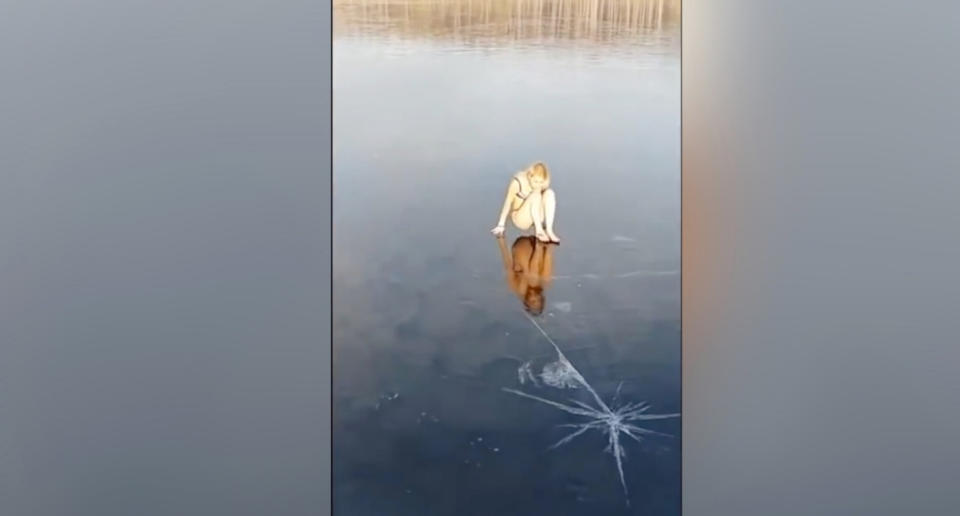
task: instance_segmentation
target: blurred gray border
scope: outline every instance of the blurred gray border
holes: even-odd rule
[[[9,515],[216,514],[323,514],[329,506],[329,253],[329,94],[329,2],[181,2],[135,5],[107,0],[78,5],[39,1],[5,3],[0,18],[0,59],[5,65],[0,142],[0,513]],[[683,89],[684,509],[686,515],[955,515],[960,509],[957,396],[960,391],[956,273],[960,146],[955,52],[960,5],[955,3],[732,1],[687,0],[684,6]],[[302,138],[257,140],[265,155],[245,171],[310,170],[269,191],[309,192],[311,203],[272,194],[246,205],[207,182],[177,191],[177,171],[221,159],[222,134],[270,123],[280,85],[300,85],[302,108],[287,114]],[[115,115],[149,128],[159,114],[134,101],[150,87],[152,106],[167,109],[196,93],[224,89],[218,105],[194,104],[180,115],[200,129],[221,127],[185,141],[176,127],[130,146],[119,145],[129,133],[89,106],[131,98]],[[284,287],[262,293],[297,303],[259,306],[248,299],[233,312],[216,302],[217,288],[240,294],[258,278],[249,256],[210,246],[218,241],[240,249],[261,237],[279,246],[272,255],[304,258],[278,275]],[[206,318],[205,335],[190,348],[159,348],[158,335],[185,305]],[[143,184],[156,193],[109,219],[94,219],[117,199],[98,195]],[[262,206],[282,207],[283,234],[258,226],[233,226],[231,220],[255,221]],[[183,226],[187,233],[142,232],[188,215],[207,224]],[[231,354],[231,344],[273,334],[260,353]],[[159,281],[178,263],[191,265],[196,281]],[[105,151],[139,153],[117,161],[104,160]],[[295,333],[283,321],[314,318]]]
[[[16,0],[0,3],[0,461],[0,513],[4,516],[207,516],[318,515],[330,512],[330,152],[331,25],[329,0],[172,0],[159,2]]]
[[[683,138],[684,512],[685,516],[764,515],[960,515],[960,445],[958,313],[960,298],[956,268],[960,258],[957,224],[960,220],[960,67],[956,66],[960,4],[953,2],[914,4],[885,1],[685,0],[683,14]]]

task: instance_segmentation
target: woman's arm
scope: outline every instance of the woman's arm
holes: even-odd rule
[[[505,280],[510,289],[515,292],[518,290],[518,276],[513,269],[513,264],[512,255],[508,249],[503,238],[498,238],[497,240],[501,255],[504,270]]]
[[[516,181],[511,180],[509,184],[498,220],[497,226],[492,230],[496,234],[502,234],[508,213],[509,213],[513,198],[518,191],[518,186]]]
[[[550,287],[553,277],[553,246],[543,246],[546,247],[544,254],[541,272],[541,278],[542,284],[545,289]]]
[[[507,248],[507,247],[503,238],[498,238],[497,240],[500,252],[505,273],[508,273],[512,271],[512,260],[511,255]]]

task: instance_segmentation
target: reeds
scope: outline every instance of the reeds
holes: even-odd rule
[[[426,36],[471,39],[490,37],[509,37],[517,39],[584,39],[607,40],[625,34],[676,27],[680,20],[680,0],[334,0],[334,25],[335,35],[375,29],[403,36]]]

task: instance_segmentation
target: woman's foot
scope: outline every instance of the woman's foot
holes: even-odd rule
[[[537,230],[536,233],[536,239],[542,242],[547,243],[551,242],[550,236],[544,231],[542,230]]]
[[[548,237],[550,242],[558,244],[560,243],[560,239],[559,238],[552,230],[546,230],[545,233],[546,233]]]

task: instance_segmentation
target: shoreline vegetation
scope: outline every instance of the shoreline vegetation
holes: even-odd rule
[[[654,33],[679,27],[681,2],[677,0],[333,0],[334,36],[365,34],[375,32],[409,38],[450,38],[467,41],[497,38],[508,38],[518,40],[548,40],[552,39],[608,41],[639,33]]]

